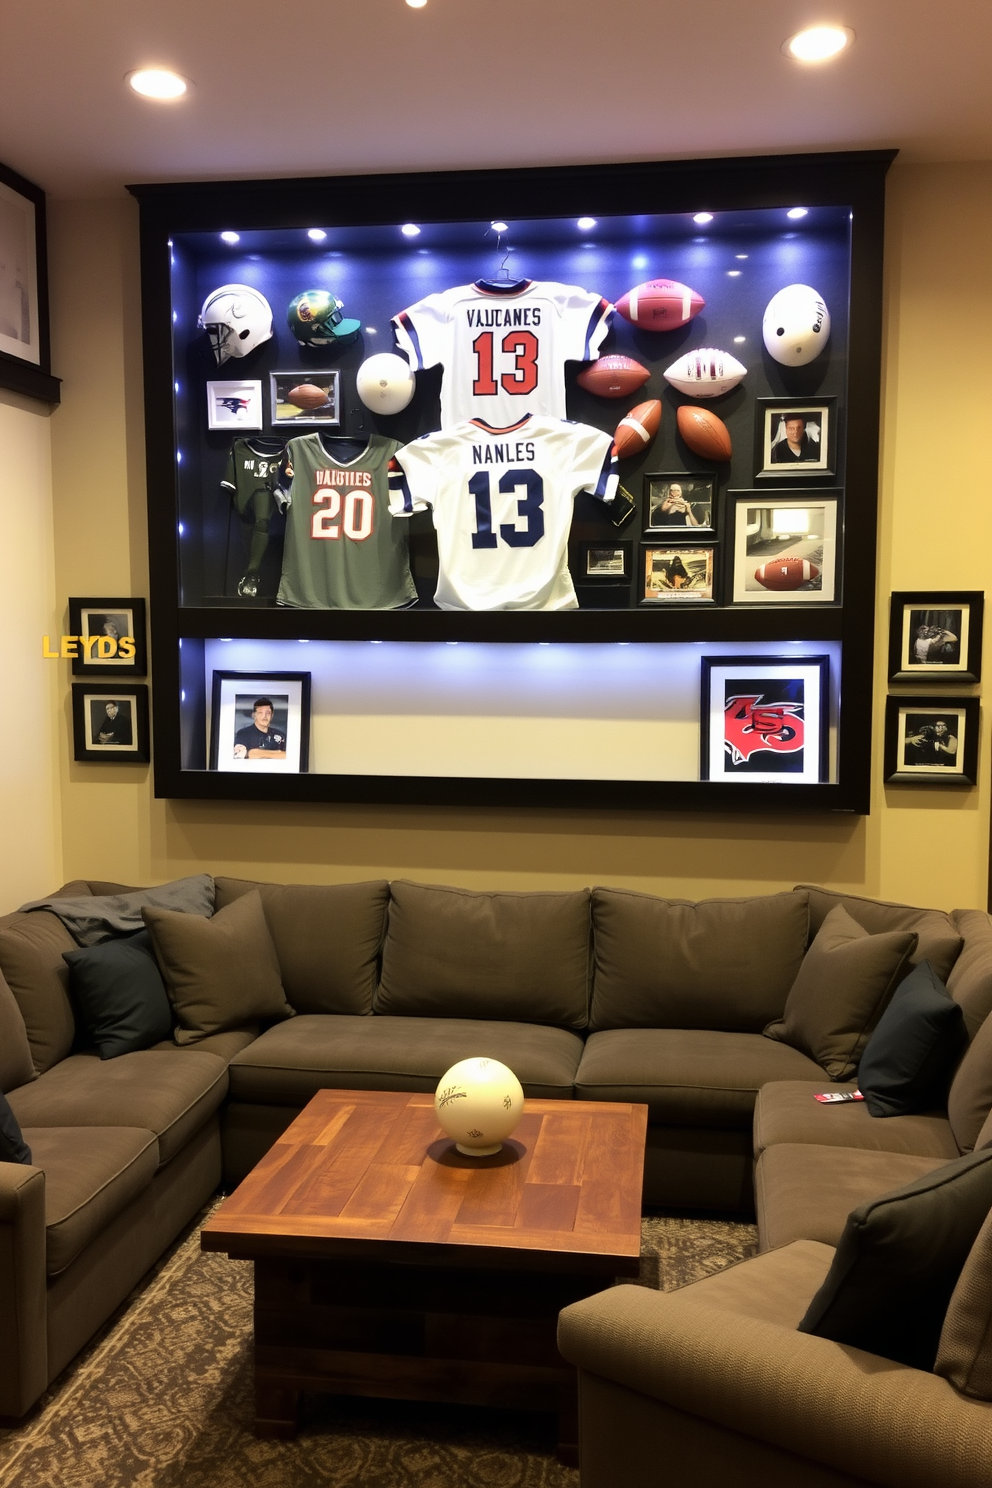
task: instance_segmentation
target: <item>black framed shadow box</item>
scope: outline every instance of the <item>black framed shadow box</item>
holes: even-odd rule
[[[551,169],[134,186],[140,204],[154,668],[155,791],[164,797],[863,812],[869,809],[884,179],[893,151]],[[217,675],[307,675],[309,770],[294,771],[265,743],[248,769],[216,767],[210,705]],[[701,765],[705,677],[722,655],[726,697],[705,686],[706,768]],[[282,721],[282,701],[244,696],[239,708]],[[763,755],[746,768],[715,768],[721,709],[728,760]]]

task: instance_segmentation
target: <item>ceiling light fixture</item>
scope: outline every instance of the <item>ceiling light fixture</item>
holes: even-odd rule
[[[423,8],[426,4],[426,0],[406,0],[407,5],[411,8]]]
[[[419,235],[421,230],[419,226],[411,223],[408,223],[401,226],[401,233],[406,236],[411,238]]]
[[[713,220],[713,213],[702,211],[693,215],[693,221],[699,225],[705,225],[709,223]]]
[[[855,32],[849,27],[833,24],[808,27],[787,39],[781,47],[785,54],[802,63],[815,64],[830,60],[848,47],[855,40]]]
[[[322,242],[326,239],[327,235],[325,230],[318,228],[312,228],[308,230],[308,237],[315,242]]]
[[[186,79],[171,70],[158,68],[146,68],[136,70],[126,75],[126,79],[132,90],[144,97],[159,101],[173,101],[181,97],[187,92],[189,85]]]
[[[579,229],[583,231],[589,231],[597,225],[597,220],[590,216],[583,216],[578,219],[576,224]]]
[[[787,211],[787,217],[792,220],[799,220],[808,215],[808,209],[801,207],[795,207]]]
[[[225,231],[220,234],[222,241],[231,245],[238,243],[240,240],[240,236],[237,232],[231,231]]]
[[[508,223],[501,221],[493,221],[490,226],[492,230],[498,233],[503,233],[508,231]]]

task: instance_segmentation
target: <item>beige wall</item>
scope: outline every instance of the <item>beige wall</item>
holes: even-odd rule
[[[872,816],[863,820],[786,814],[765,818],[615,812],[168,803],[153,800],[148,772],[124,767],[62,765],[63,873],[150,882],[203,867],[255,876],[307,880],[406,875],[470,885],[551,887],[602,881],[691,896],[778,888],[806,879],[856,891],[940,905],[985,905],[989,806],[987,749],[983,744],[981,788],[966,792],[876,789]],[[991,516],[981,434],[987,422],[985,393],[953,370],[985,355],[992,316],[986,245],[992,238],[992,165],[894,168],[890,181],[879,589],[876,784],[880,778],[888,591],[894,587],[985,587]],[[147,593],[136,272],[136,211],[131,202],[63,204],[52,213],[56,369],[66,380],[64,406],[54,424],[57,595]],[[940,287],[949,283],[965,311],[948,310]]]

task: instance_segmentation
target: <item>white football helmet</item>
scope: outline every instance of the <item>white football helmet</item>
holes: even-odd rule
[[[410,403],[415,391],[415,380],[413,372],[405,359],[394,353],[385,352],[376,354],[363,361],[356,374],[356,388],[362,403],[373,412],[388,415],[400,412]]]
[[[796,283],[779,290],[768,303],[764,313],[762,330],[765,348],[779,364],[794,367],[808,364],[822,352],[830,336],[831,318],[825,302],[812,286]]]
[[[268,302],[258,290],[243,284],[227,284],[212,291],[205,300],[198,319],[198,326],[208,332],[218,366],[231,357],[242,358],[273,336],[272,312]]]

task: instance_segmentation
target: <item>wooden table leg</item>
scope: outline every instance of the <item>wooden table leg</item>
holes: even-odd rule
[[[291,1439],[295,1437],[297,1429],[300,1398],[299,1390],[255,1380],[255,1415],[254,1432],[257,1437]]]

